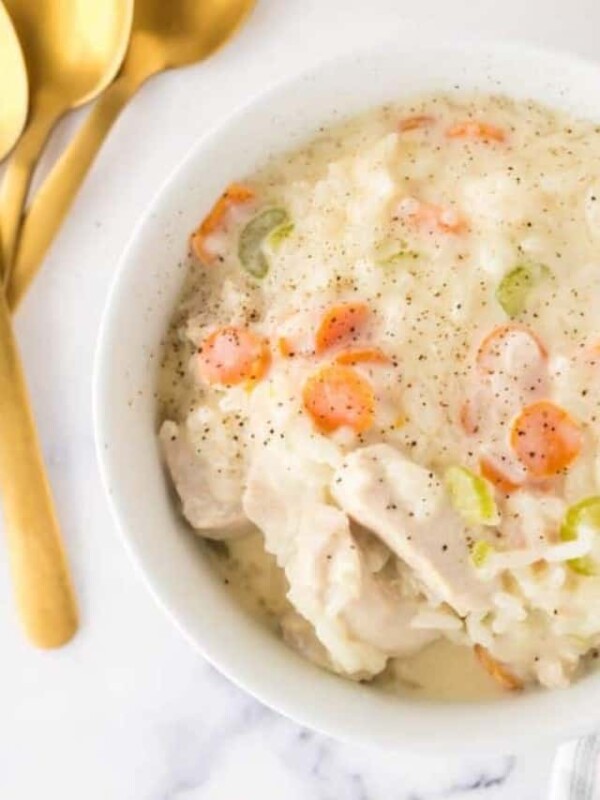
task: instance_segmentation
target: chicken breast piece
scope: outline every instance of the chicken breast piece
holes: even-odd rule
[[[252,527],[243,512],[241,501],[242,489],[241,476],[232,466],[225,472],[219,460],[212,456],[209,449],[205,455],[193,442],[193,433],[188,426],[180,426],[171,421],[166,421],[161,428],[159,436],[167,465],[177,492],[181,500],[183,513],[190,524],[206,538],[222,540],[247,533]],[[213,418],[212,425],[219,424]]]
[[[264,532],[266,549],[274,555],[285,572],[290,587],[288,597],[295,608],[313,627],[317,637],[326,649],[333,669],[352,676],[372,676],[382,671],[390,655],[404,655],[415,652],[433,638],[430,631],[412,630],[410,623],[415,611],[414,601],[403,601],[399,594],[382,587],[367,567],[366,560],[353,538],[347,516],[325,499],[323,488],[327,484],[317,475],[321,467],[305,461],[281,445],[266,448],[258,454],[252,464],[243,501],[245,514]]]
[[[378,535],[414,572],[430,594],[447,603],[461,616],[486,607],[489,587],[478,578],[474,568],[470,563],[463,522],[450,505],[443,486],[435,474],[412,462],[390,445],[379,444],[357,450],[348,455],[332,481],[331,492],[342,509],[354,519]]]
[[[391,582],[381,575],[373,575],[363,563],[361,567],[362,587],[360,595],[356,600],[350,602],[344,612],[344,618],[352,635],[380,649],[389,656],[401,658],[411,656],[438,637],[437,632],[429,629],[419,629],[411,625],[421,607],[414,597],[407,597],[397,584]]]

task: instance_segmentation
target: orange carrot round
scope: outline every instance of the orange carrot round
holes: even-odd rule
[[[355,339],[361,331],[369,316],[369,308],[364,302],[348,302],[331,307],[325,314],[317,330],[315,338],[315,351],[320,354],[337,345],[349,340]]]
[[[458,212],[451,208],[444,208],[435,204],[426,202],[413,197],[406,197],[400,201],[398,208],[398,214],[406,219],[416,227],[428,230],[457,235],[465,232],[469,229],[467,222]]]
[[[398,125],[399,132],[406,132],[431,126],[436,120],[432,115],[423,114],[419,115],[414,115],[401,119]]]
[[[493,658],[487,649],[477,643],[474,647],[475,654],[481,664],[491,677],[504,688],[510,690],[520,690],[524,687],[522,681],[512,674],[505,665]]]
[[[533,477],[543,478],[555,475],[570,465],[579,455],[582,445],[582,435],[580,426],[564,409],[547,400],[543,400],[532,404],[524,408],[513,422],[510,438],[511,447],[521,462]]]
[[[284,358],[290,358],[295,357],[296,351],[293,345],[289,339],[285,337],[280,337],[278,340],[278,348],[280,355]]]
[[[473,139],[485,142],[494,142],[501,143],[506,140],[506,132],[501,128],[489,123],[468,120],[452,125],[446,132],[447,138],[458,139]]]
[[[476,364],[485,372],[492,375],[496,370],[496,364],[502,353],[502,349],[509,337],[520,334],[529,337],[533,343],[540,357],[545,359],[547,356],[547,351],[543,343],[535,333],[525,326],[515,323],[511,323],[497,326],[482,340],[476,356]]]
[[[584,362],[590,367],[596,367],[600,362],[600,342],[594,342],[586,347],[583,354],[582,353]]]
[[[346,425],[358,433],[368,430],[374,422],[375,399],[373,390],[369,382],[351,367],[337,364],[331,364],[323,367],[306,381],[303,390],[303,406],[311,417],[319,430],[328,434]]]
[[[216,384],[226,386],[232,386],[247,381],[258,381],[265,375],[269,367],[271,359],[269,348],[266,341],[248,329],[230,326],[217,329],[204,340],[197,355],[198,372],[203,380],[210,385]]]
[[[243,204],[254,199],[255,195],[253,190],[241,184],[232,183],[225,191],[216,202],[209,213],[192,235],[190,242],[193,253],[200,260],[206,263],[210,263],[214,256],[205,247],[206,239],[224,225],[228,213],[233,206]]]
[[[466,400],[461,406],[459,410],[459,421],[462,428],[466,434],[471,436],[477,433],[479,429],[479,416],[473,404],[470,400]]]
[[[352,366],[362,363],[385,364],[390,364],[390,359],[380,348],[357,348],[347,350],[338,354],[334,359],[337,364]]]
[[[512,492],[519,488],[519,485],[506,476],[494,462],[486,457],[482,457],[479,462],[480,474],[485,478],[500,491],[507,494]]]

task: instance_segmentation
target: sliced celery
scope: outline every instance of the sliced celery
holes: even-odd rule
[[[243,229],[240,235],[238,245],[238,253],[240,261],[245,270],[256,278],[263,278],[269,270],[269,262],[263,250],[264,241],[271,233],[289,222],[289,218],[286,209],[274,207],[266,209],[254,217]]]
[[[576,540],[582,527],[591,528],[600,534],[600,496],[592,496],[581,501],[568,509],[560,529],[560,540],[565,541],[571,541]],[[596,575],[600,573],[600,566],[590,554],[572,559],[567,562],[572,569],[579,574],[586,576]]]
[[[420,256],[416,251],[406,250],[400,250],[385,258],[378,259],[377,264],[383,267],[395,266],[408,260],[415,260]]]
[[[274,251],[278,250],[284,240],[288,238],[294,232],[294,223],[290,221],[286,221],[272,230],[266,237],[266,243],[269,248]]]
[[[394,239],[389,238],[380,242],[375,246],[375,260],[377,265],[384,267],[396,266],[408,260],[414,260],[419,257],[419,253],[409,248],[406,242],[402,240]]]
[[[471,524],[496,525],[499,519],[496,504],[494,500],[491,488],[487,481],[464,467],[454,466],[447,469],[445,476],[445,480],[452,504],[465,520]]]
[[[489,557],[494,551],[494,547],[488,542],[484,540],[479,540],[475,542],[471,551],[471,561],[477,568],[484,566]]]
[[[501,280],[496,290],[496,298],[498,302],[510,317],[516,317],[525,310],[529,293],[544,280],[551,277],[552,273],[546,265],[531,263],[519,265],[510,270]]]

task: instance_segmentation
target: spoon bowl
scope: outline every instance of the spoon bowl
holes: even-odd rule
[[[9,304],[13,310],[23,297],[74,199],[87,171],[119,113],[137,90],[147,79],[164,70],[188,65],[203,60],[228,41],[243,23],[255,4],[255,0],[175,0],[136,0],[130,43],[119,74],[95,105],[84,125],[41,186],[27,215],[8,291]]]
[[[41,3],[37,0],[5,0],[24,47],[31,84],[32,109],[48,100],[63,111],[77,107],[95,97],[113,78],[120,66],[128,39],[123,33],[129,29],[132,11],[132,2],[99,2],[95,0],[57,0]]]
[[[3,185],[0,201],[0,220],[5,278],[15,251],[21,217],[32,173],[46,139],[57,120],[65,113],[93,99],[111,82],[120,66],[127,47],[133,14],[133,0],[44,0],[6,0],[6,5],[23,46],[30,86],[30,120],[9,164]]]
[[[201,3],[196,0],[179,0],[166,4],[160,0],[138,0],[135,9],[131,43],[123,69],[127,70],[128,58],[137,56],[137,50],[145,50],[153,45],[160,54],[164,64],[163,68],[173,68],[188,65],[206,57],[227,41],[254,5],[254,0],[211,0]]]
[[[0,1],[0,73],[3,77],[3,94],[0,109],[0,161],[10,152],[20,135],[26,122],[29,99],[28,80],[25,62],[19,41],[11,19]]]

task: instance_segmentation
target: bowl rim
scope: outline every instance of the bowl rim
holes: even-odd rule
[[[412,740],[411,735],[399,730],[397,739],[392,740],[388,734],[380,736],[358,729],[349,730],[343,714],[334,715],[323,709],[308,709],[291,700],[288,694],[243,675],[205,640],[201,641],[191,630],[186,615],[167,595],[165,588],[158,586],[146,567],[144,555],[129,532],[121,502],[113,492],[110,458],[102,443],[106,441],[109,426],[106,408],[110,348],[109,343],[121,286],[137,242],[163,197],[176,188],[180,176],[218,136],[258,107],[267,107],[280,93],[317,77],[322,70],[358,59],[368,59],[384,49],[397,48],[397,42],[388,36],[366,47],[346,50],[283,77],[263,91],[259,91],[233,110],[199,137],[171,170],[138,219],[119,260],[107,294],[96,344],[93,367],[92,410],[95,447],[101,480],[118,536],[135,568],[157,603],[181,633],[204,658],[237,686],[260,702],[295,722],[344,742],[393,750],[400,749],[426,754],[465,753],[465,741],[457,730],[456,742],[447,734],[440,738]],[[442,36],[426,35],[402,50],[460,51],[465,49],[483,54],[491,53],[561,61],[597,73],[600,87],[600,64],[569,51],[541,46],[517,39],[493,40],[466,36],[448,43]],[[590,733],[599,725],[600,719],[565,719],[557,716],[552,719],[538,719],[526,729],[523,724],[510,733],[482,730],[479,738],[469,743],[469,754],[498,752],[499,745],[512,752],[533,742],[557,743],[567,738]],[[420,707],[433,709],[443,719],[451,713],[456,725],[456,715],[476,707],[472,702],[419,700]],[[481,722],[492,719],[494,708],[499,709],[498,700],[477,705],[485,710],[481,715]],[[523,714],[515,713],[515,721],[528,714],[522,699],[509,701],[513,707],[520,706]]]

